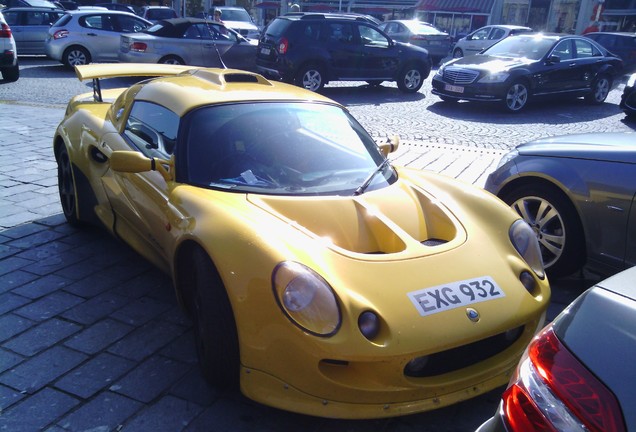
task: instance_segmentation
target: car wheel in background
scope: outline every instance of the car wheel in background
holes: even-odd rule
[[[460,58],[464,56],[463,52],[460,48],[456,48],[453,52],[453,58]]]
[[[2,76],[4,80],[10,82],[14,82],[18,80],[20,75],[19,66],[17,62],[16,63],[16,64],[12,66],[6,67],[1,69]]]
[[[529,91],[528,87],[526,83],[522,81],[515,81],[508,89],[504,97],[503,103],[504,108],[509,112],[518,112],[522,110],[526,105],[528,101],[529,97]]]
[[[410,64],[405,66],[398,76],[397,85],[400,90],[404,92],[410,93],[414,93],[418,91],[421,87],[427,74],[421,67],[415,64]]]
[[[611,89],[611,82],[608,76],[604,75],[600,75],[594,82],[591,88],[593,92],[585,97],[586,101],[593,104],[600,104],[604,102],[608,95]]]
[[[71,46],[65,50],[62,59],[64,64],[71,68],[75,66],[88,64],[91,62],[91,58],[89,52],[84,48],[80,46]]]
[[[181,65],[185,65],[185,61],[184,61],[179,57],[173,55],[169,55],[164,57],[160,59],[158,63],[163,64]]]
[[[239,386],[240,360],[238,340],[236,325],[231,305],[224,286],[220,277],[211,260],[203,249],[199,247],[195,247],[192,254],[191,289],[191,305],[197,354],[203,375],[211,385],[225,388]]]
[[[70,225],[75,226],[79,225],[80,221],[77,215],[77,200],[76,187],[71,162],[66,147],[62,144],[56,156],[57,163],[58,187],[60,201],[65,218]]]
[[[324,73],[321,67],[315,64],[311,64],[302,67],[299,71],[296,76],[296,85],[315,92],[320,90],[325,86],[324,77]]]
[[[523,185],[506,191],[501,194],[500,198],[512,207],[531,227],[538,238],[544,264],[549,275],[557,277],[568,275],[581,268],[584,263],[585,255],[585,249],[584,236],[580,220],[573,206],[562,192],[551,186],[539,185]]]

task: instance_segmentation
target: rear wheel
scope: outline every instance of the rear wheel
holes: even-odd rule
[[[571,203],[564,194],[555,188],[542,185],[523,185],[508,191],[501,195],[502,200],[509,204],[531,227],[538,238],[544,264],[549,275],[556,277],[568,275],[581,268],[585,259],[585,243],[583,229],[575,209]]]
[[[596,79],[592,85],[592,93],[591,93],[585,97],[586,101],[592,104],[600,104],[604,102],[608,95],[611,88],[611,82],[608,76],[602,75]]]
[[[163,64],[181,65],[185,65],[185,63],[182,59],[178,57],[173,55],[169,55],[164,57],[160,59],[158,63]]]
[[[323,69],[317,65],[311,64],[302,67],[297,74],[295,80],[296,85],[297,85],[311,91],[316,92],[320,90],[324,87],[325,83],[325,79]]]
[[[84,48],[80,46],[74,46],[67,48],[63,55],[63,63],[68,66],[71,67],[88,64],[91,62],[91,58],[89,52]]]
[[[516,81],[509,87],[506,93],[503,101],[503,105],[505,109],[509,112],[518,112],[522,110],[526,105],[529,99],[529,89],[526,83],[522,81]]]
[[[62,145],[57,155],[58,188],[60,201],[65,218],[70,225],[77,226],[80,222],[77,213],[77,198],[76,187],[74,179],[72,166],[67,149],[64,145]]]
[[[400,90],[407,93],[415,93],[421,88],[426,77],[428,75],[423,67],[415,64],[410,64],[405,66],[403,70],[400,73],[397,80],[397,85]]]
[[[204,250],[199,247],[194,247],[192,255],[192,271],[186,278],[190,282],[189,287],[184,287],[191,297],[189,300],[194,326],[196,349],[203,375],[211,385],[224,388],[237,387],[239,382],[240,364],[239,346],[236,325],[231,305],[222,281],[213,263]]]

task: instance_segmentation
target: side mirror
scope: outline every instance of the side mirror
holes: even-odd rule
[[[551,64],[560,63],[561,60],[559,56],[555,55],[552,55],[547,58],[546,63]]]
[[[114,151],[111,155],[109,160],[111,169],[117,172],[138,173],[152,171],[157,171],[163,176],[166,181],[171,181],[173,178],[171,173],[173,165],[173,160],[168,160],[149,158],[139,152],[133,151]]]
[[[399,146],[399,138],[397,135],[387,140],[387,142],[380,144],[379,147],[382,154],[386,157],[391,153],[396,151]]]

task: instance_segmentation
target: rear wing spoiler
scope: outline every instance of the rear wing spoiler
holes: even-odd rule
[[[106,63],[102,64],[92,64],[75,66],[76,74],[81,82],[89,79],[93,79],[93,97],[96,102],[103,102],[100,79],[123,77],[140,77],[173,76],[194,69],[201,69],[197,67],[182,65],[155,64],[120,63]]]

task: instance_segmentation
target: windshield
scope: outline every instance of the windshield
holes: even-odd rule
[[[177,172],[188,174],[181,180],[198,186],[244,192],[283,195],[322,195],[326,194],[351,195],[372,175],[364,190],[371,190],[383,187],[395,180],[395,173],[390,165],[377,169],[385,159],[368,133],[341,107],[325,104],[293,102],[259,102],[203,107],[189,114],[183,121],[184,144],[177,152]],[[185,158],[185,163],[179,163],[179,157]]]
[[[404,23],[413,33],[420,34],[437,34],[435,35],[444,34],[440,30],[428,24],[422,22],[416,21],[405,21]]]
[[[224,9],[221,17],[223,21],[230,21],[253,22],[249,14],[246,10]]]
[[[514,36],[503,39],[483,52],[486,55],[503,57],[524,58],[535,60],[539,60],[545,56],[555,43],[555,39],[551,38],[547,38],[540,36]]]

